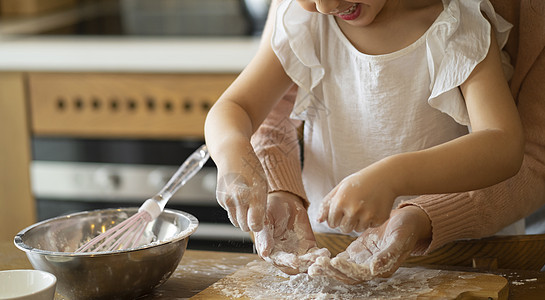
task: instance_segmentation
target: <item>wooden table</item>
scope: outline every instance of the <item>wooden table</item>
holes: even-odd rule
[[[150,295],[141,299],[181,299],[190,298],[219,280],[234,272],[251,261],[259,259],[255,254],[187,250],[179,266],[176,271],[165,284],[158,288]],[[545,300],[545,272],[509,270],[496,270],[491,273],[503,276],[509,281],[509,299],[522,300]],[[24,253],[15,247],[11,241],[0,241],[0,270],[19,269],[25,269],[32,268]],[[471,271],[463,268],[456,268],[456,270]]]

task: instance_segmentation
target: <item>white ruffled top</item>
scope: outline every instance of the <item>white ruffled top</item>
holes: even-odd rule
[[[359,52],[342,33],[333,16],[305,11],[295,0],[284,0],[278,8],[272,42],[272,46],[286,72],[299,87],[292,117],[305,120],[303,182],[310,202],[309,213],[313,229],[320,232],[338,232],[316,222],[320,200],[345,177],[385,157],[398,153],[425,149],[455,138],[467,133],[470,123],[464,100],[459,87],[488,53],[492,27],[501,49],[506,43],[511,25],[496,14],[489,0],[443,0],[444,9],[425,34],[412,44],[398,51],[381,55],[369,55]],[[511,67],[506,62],[505,69],[507,75]]]

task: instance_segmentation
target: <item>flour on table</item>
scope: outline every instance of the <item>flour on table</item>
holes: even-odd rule
[[[182,278],[189,273],[197,275],[203,275],[226,276],[237,271],[240,267],[241,262],[245,262],[248,260],[243,256],[238,257],[234,257],[217,259],[202,259],[193,261],[191,260],[183,260],[181,264],[179,264],[175,271],[172,275],[173,278]]]
[[[280,271],[269,263],[262,261],[255,261],[248,264],[246,268],[239,271],[222,281],[215,284],[215,289],[219,289],[224,296],[235,298],[246,297],[252,299],[320,299],[335,300],[354,299],[416,299],[416,295],[432,291],[428,283],[428,279],[439,273],[439,270],[425,270],[410,268],[401,268],[390,278],[379,278],[356,285],[346,284],[327,276],[311,277],[305,273],[290,276]],[[408,295],[415,295],[414,298]]]

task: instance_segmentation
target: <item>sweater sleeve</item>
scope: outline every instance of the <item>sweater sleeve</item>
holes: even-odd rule
[[[545,52],[542,51],[530,70],[524,77],[523,83],[518,91],[518,109],[524,129],[526,139],[524,160],[519,173],[510,179],[488,188],[467,193],[422,196],[400,204],[400,207],[415,205],[424,210],[430,218],[432,227],[432,239],[429,245],[423,245],[419,250],[431,251],[448,242],[459,239],[478,238],[492,235],[514,222],[527,216],[540,207],[545,204],[545,86],[542,81],[545,70]]]
[[[308,201],[304,189],[302,181],[302,175],[298,129],[302,125],[302,121],[290,119],[290,114],[293,108],[297,89],[294,85],[285,95],[274,108],[252,137],[251,142],[256,154],[261,162],[268,180],[269,188],[269,192],[280,191],[285,191],[294,194],[303,200],[305,207],[308,207]]]

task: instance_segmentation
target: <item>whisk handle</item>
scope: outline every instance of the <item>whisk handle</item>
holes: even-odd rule
[[[162,211],[170,198],[176,193],[178,189],[182,186],[200,170],[209,158],[207,146],[203,144],[185,160],[160,192],[151,199],[157,202],[161,212]]]

